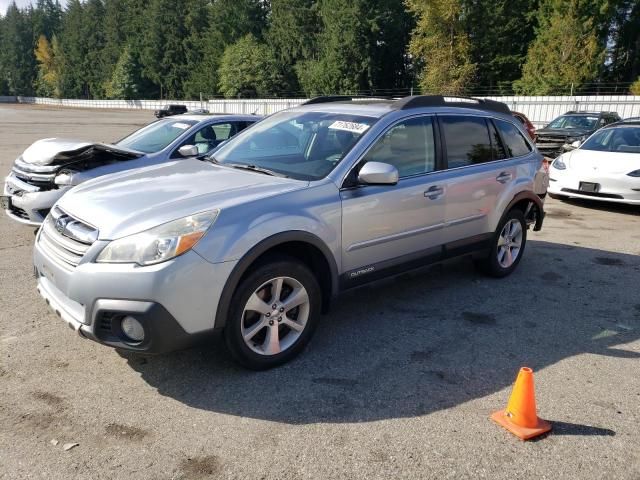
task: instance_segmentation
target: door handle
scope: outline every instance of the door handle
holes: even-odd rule
[[[501,172],[496,178],[496,179],[498,182],[503,184],[506,183],[512,179],[512,174],[508,172]]]
[[[444,190],[442,187],[438,186],[432,186],[424,192],[424,196],[432,200],[436,199],[444,194]]]

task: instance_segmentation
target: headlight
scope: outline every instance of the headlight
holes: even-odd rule
[[[218,209],[199,213],[175,220],[151,229],[110,242],[99,255],[96,261],[103,263],[136,263],[140,265],[150,265],[163,262],[189,251],[204,235],[214,222],[218,215]]]
[[[575,141],[579,141],[581,143],[585,141],[588,136],[586,135],[583,135],[579,136],[575,136],[569,137],[566,139],[566,143],[569,144],[571,144],[575,142]]]
[[[54,183],[57,185],[63,186],[67,186],[72,185],[73,177],[73,173],[68,171],[63,171],[54,177]]]
[[[562,156],[560,156],[553,161],[552,166],[554,168],[558,170],[566,170],[567,167],[562,158]]]
[[[627,174],[628,176],[635,177],[640,177],[640,170],[636,170]]]

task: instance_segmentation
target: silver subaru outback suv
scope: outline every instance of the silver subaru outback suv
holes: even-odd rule
[[[34,261],[39,292],[58,315],[83,337],[117,348],[154,353],[181,348],[217,330],[223,330],[229,352],[247,368],[264,369],[284,363],[304,349],[332,298],[344,290],[402,271],[457,256],[471,255],[483,271],[498,278],[512,273],[524,254],[528,229],[540,230],[544,216],[543,205],[534,189],[543,159],[504,104],[487,100],[433,96],[417,96],[391,101],[320,97],[301,106],[275,114],[242,132],[206,159],[188,159],[116,174],[84,183],[67,193],[54,207],[35,238]]]

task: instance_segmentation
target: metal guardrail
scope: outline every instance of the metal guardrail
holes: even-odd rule
[[[61,99],[16,96],[0,97],[0,103],[17,103],[50,105],[63,107],[92,108],[137,109],[156,110],[169,103],[182,104],[190,109],[205,108],[212,112],[225,113],[253,113],[265,115],[296,106],[307,100],[303,99],[215,99],[207,101],[155,100],[101,100]],[[513,110],[525,114],[536,127],[540,127],[560,115],[570,110],[597,111],[615,111],[623,118],[640,116],[640,96],[622,95],[601,95],[597,96],[498,96],[482,97],[506,103]]]

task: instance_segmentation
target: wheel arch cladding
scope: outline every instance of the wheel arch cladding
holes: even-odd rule
[[[545,214],[543,204],[539,197],[533,193],[526,190],[515,195],[504,211],[502,218],[511,210],[515,208],[521,210],[526,217],[529,209],[534,208],[537,210],[536,215],[536,219],[533,231],[537,231],[541,230]]]
[[[304,263],[315,274],[321,289],[322,297],[322,310],[324,314],[328,310],[332,297],[336,294],[338,282],[338,272],[336,263],[330,250],[319,238],[309,232],[299,231],[292,231],[277,234],[263,240],[250,249],[239,261],[227,280],[218,304],[215,321],[215,328],[221,328],[225,326],[232,297],[237,287],[256,264],[266,261],[271,255],[282,255],[295,258]]]

